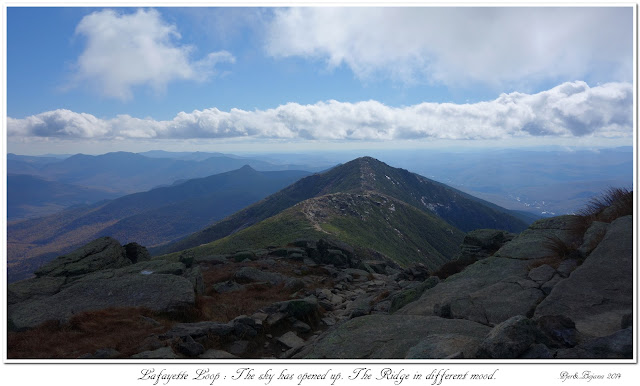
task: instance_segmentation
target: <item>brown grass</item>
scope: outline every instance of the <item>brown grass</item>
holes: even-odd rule
[[[628,215],[633,215],[633,191],[625,188],[608,188],[599,196],[593,198],[586,204],[584,208],[578,211],[573,227],[576,234],[583,234],[595,220],[609,223],[620,217]]]
[[[200,264],[203,280],[206,290],[210,290],[212,285],[218,283],[230,280],[235,272],[241,265],[229,264],[218,265]]]
[[[275,302],[289,300],[291,299],[292,291],[286,291],[283,284],[276,285],[260,284],[246,284],[244,290],[224,293],[217,293],[213,288],[214,284],[232,279],[235,272],[246,265],[271,272],[275,272],[290,277],[311,277],[316,274],[320,280],[313,280],[305,286],[305,290],[312,291],[316,288],[325,287],[332,288],[334,284],[323,267],[309,267],[300,262],[289,260],[281,262],[276,259],[276,263],[265,269],[263,264],[258,261],[225,264],[221,265],[201,265],[205,289],[205,296],[201,296],[196,305],[199,313],[198,320],[211,320],[221,322],[227,322],[240,315],[250,315]]]
[[[250,315],[275,302],[290,300],[292,293],[284,289],[284,284],[278,285],[256,284],[245,285],[245,290],[220,294],[212,289],[213,284],[229,280],[238,269],[244,266],[252,266],[264,270],[264,266],[258,261],[217,265],[201,265],[206,294],[196,297],[195,306],[187,308],[178,313],[162,314],[139,308],[112,308],[75,315],[68,323],[47,322],[40,326],[26,331],[8,333],[7,339],[8,357],[14,359],[40,359],[45,358],[74,359],[88,353],[94,353],[97,349],[111,348],[120,352],[123,359],[138,352],[141,344],[147,336],[163,334],[177,322],[194,322],[208,320],[222,322],[227,322],[241,315]],[[333,283],[324,269],[320,267],[308,267],[298,262],[287,260],[268,267],[269,272],[276,272],[292,277],[301,277],[314,278],[304,289],[310,292],[319,287],[333,287]],[[143,320],[142,316],[150,317],[160,322],[161,326],[154,326]],[[212,341],[209,346],[213,347],[217,344]]]
[[[256,312],[260,309],[275,302],[289,300],[291,293],[284,290],[284,284],[271,286],[269,285],[261,285],[247,286],[246,290],[224,293],[214,293],[209,296],[205,296],[201,297],[201,303],[199,306],[202,313],[202,319],[215,321],[225,323],[241,315],[250,315]]]
[[[139,345],[144,339],[153,334],[160,334],[168,330],[173,322],[166,319],[160,319],[151,311],[139,308],[109,308],[103,310],[81,313],[76,315],[66,323],[60,323],[56,321],[46,322],[36,328],[20,332],[10,332],[7,337],[8,358],[39,359],[45,358],[74,359],[84,354],[92,353],[99,349],[111,348],[120,352],[122,357],[128,357],[138,352]],[[162,324],[154,326],[141,317],[151,317]]]
[[[578,214],[584,217],[588,217],[598,221],[610,222],[620,217],[633,214],[633,191],[623,188],[609,188],[603,192],[600,196],[591,199],[586,205]]]
[[[546,240],[540,245],[549,252],[549,255],[543,258],[535,260],[528,268],[531,269],[547,264],[556,269],[564,260],[572,258],[577,260],[579,265],[584,260],[584,256],[578,251],[578,244],[569,244],[558,237],[554,235],[552,236],[546,236]]]

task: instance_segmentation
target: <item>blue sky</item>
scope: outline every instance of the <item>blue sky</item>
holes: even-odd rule
[[[423,146],[455,141],[483,144],[626,144],[632,144],[633,8],[443,8],[439,7],[381,8],[84,8],[7,8],[7,113],[8,151],[21,153],[56,152],[97,152],[138,149],[196,150],[224,146],[236,149],[285,149],[291,142],[302,148],[377,146]]]

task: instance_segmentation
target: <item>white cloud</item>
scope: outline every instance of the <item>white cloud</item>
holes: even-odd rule
[[[234,62],[234,57],[225,51],[211,53],[199,60],[191,60],[194,47],[175,43],[181,37],[175,25],[164,22],[157,11],[139,9],[135,13],[119,14],[112,10],[104,10],[92,13],[84,17],[76,28],[76,34],[86,38],[86,46],[76,62],[77,71],[74,77],[74,86],[88,81],[93,88],[106,96],[123,100],[131,99],[133,95],[132,88],[136,86],[148,86],[157,92],[162,92],[170,81],[184,80],[205,81],[215,74],[215,65],[222,62]]]
[[[393,8],[367,7],[361,8],[295,7],[277,10],[273,19],[266,29],[266,51],[277,58],[297,56],[325,61],[329,68],[346,65],[360,78],[369,79],[380,76],[406,82],[433,82],[456,86],[465,86],[469,81],[501,87],[507,84],[519,85],[541,80],[584,79],[588,75],[599,81],[632,81],[633,29],[633,8],[563,7],[486,7],[482,8],[464,7],[403,7]]]
[[[178,114],[171,120],[159,121],[122,115],[108,120],[99,119],[89,114],[60,110],[51,111],[21,119],[8,118],[8,133],[11,138],[32,137],[130,139],[248,138],[253,139],[350,140],[459,139],[494,139],[546,137],[632,137],[632,119],[633,89],[630,83],[609,83],[591,88],[583,81],[565,83],[546,91],[534,94],[517,93],[502,94],[496,100],[471,104],[423,103],[406,107],[390,107],[376,101],[345,103],[332,100],[308,105],[289,103],[273,109],[247,111],[234,108],[227,112],[213,108]]]
[[[14,119],[8,116],[7,120],[8,136],[60,137],[65,138],[92,138],[109,136],[112,130],[109,122],[97,118],[91,114],[81,113],[76,113],[69,110],[59,109],[58,110],[45,112],[34,116],[30,116],[24,119]]]

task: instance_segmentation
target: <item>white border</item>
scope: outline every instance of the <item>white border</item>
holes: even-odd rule
[[[277,372],[285,367],[293,372],[331,370],[347,372],[355,367],[367,367],[378,370],[391,365],[396,369],[404,368],[408,372],[437,368],[491,369],[499,369],[497,380],[490,383],[496,385],[519,383],[542,382],[553,384],[569,384],[569,380],[561,383],[558,374],[564,368],[568,371],[623,372],[623,378],[616,384],[632,384],[632,379],[640,375],[638,364],[638,293],[637,278],[638,268],[637,223],[638,206],[636,197],[634,208],[635,217],[634,226],[634,301],[636,305],[634,315],[634,360],[556,360],[533,361],[521,360],[458,360],[454,361],[412,360],[238,360],[233,362],[217,360],[165,360],[149,361],[119,360],[110,361],[90,360],[8,360],[6,350],[6,271],[0,280],[3,289],[2,304],[2,346],[3,364],[0,368],[1,379],[11,379],[19,382],[50,384],[151,384],[137,379],[141,369],[152,367],[169,371],[188,368],[191,374],[197,368],[207,367],[233,376],[236,368],[253,367],[257,374],[270,368]],[[38,7],[43,6],[137,7],[154,6],[162,7],[231,6],[267,6],[271,7],[288,6],[451,6],[459,7],[476,6],[552,7],[574,6],[634,7],[634,104],[633,108],[634,140],[634,191],[637,191],[638,175],[638,105],[637,21],[638,3],[618,2],[614,3],[590,2],[537,3],[487,2],[431,2],[417,1],[387,2],[356,0],[345,2],[336,1],[326,2],[309,1],[283,2],[278,1],[264,2],[255,1],[191,2],[181,3],[152,1],[118,2],[55,1],[45,0],[33,2],[1,1],[2,73],[3,90],[0,109],[2,113],[2,148],[4,156],[0,162],[2,177],[6,182],[6,159],[7,65],[6,61],[7,49],[7,7],[14,6]],[[6,183],[2,183],[0,221],[5,230],[0,236],[2,260],[6,268]],[[376,382],[387,385],[394,382],[382,380]],[[63,363],[67,366],[50,366]],[[308,381],[302,384],[319,384]],[[308,367],[300,369],[300,364]],[[406,381],[410,385],[417,383]],[[282,384],[294,384],[289,381]]]

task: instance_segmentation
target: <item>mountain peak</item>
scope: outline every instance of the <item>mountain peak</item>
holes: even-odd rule
[[[388,166],[383,162],[377,159],[370,156],[364,156],[357,158],[352,160],[352,161],[345,163],[345,165],[353,163],[354,164],[365,165],[363,164],[372,165],[381,165]]]
[[[370,162],[383,163],[383,162],[373,157],[369,156],[363,156],[356,159],[359,160],[362,162]]]
[[[238,171],[243,171],[248,172],[250,171],[255,172],[256,170],[249,165],[247,164],[238,169]]]

